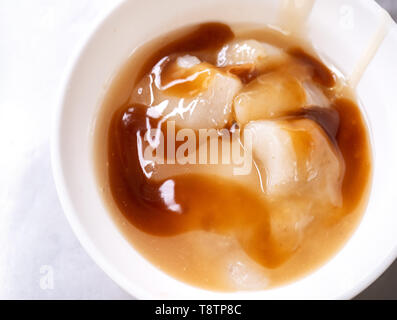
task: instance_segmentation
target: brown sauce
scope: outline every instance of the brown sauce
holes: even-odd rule
[[[325,87],[329,88],[335,86],[336,82],[335,76],[322,62],[310,55],[300,48],[294,48],[289,50],[289,54],[303,63],[309,67],[312,73],[313,80]]]
[[[166,44],[153,46],[149,54],[137,54],[137,59],[127,63],[109,91],[98,121],[96,140],[96,161],[99,181],[104,190],[104,197],[116,221],[125,235],[138,250],[158,267],[179,279],[198,286],[215,290],[264,289],[291,281],[313,270],[332,256],[347,240],[357,225],[364,210],[371,174],[371,155],[366,125],[359,108],[347,88],[337,93],[329,89],[336,86],[338,79],[321,61],[300,47],[286,50],[293,58],[291,63],[307,70],[313,80],[320,85],[332,103],[330,108],[311,107],[286,115],[285,119],[310,119],[319,124],[343,158],[345,169],[342,187],[343,207],[330,209],[320,206],[314,209],[318,214],[303,234],[289,233],[275,235],[271,225],[271,216],[275,214],[287,214],[290,205],[287,200],[282,205],[264,201],[257,192],[221,177],[192,174],[179,175],[163,181],[151,181],[140,163],[138,144],[147,129],[158,127],[159,120],[148,116],[144,105],[128,103],[134,85],[163,58],[186,54],[193,55],[209,63],[215,63],[215,51],[237,36],[230,27],[219,23],[207,23],[199,26],[180,36],[175,37]],[[262,75],[255,69],[241,69],[229,70],[245,84]],[[164,188],[172,189],[172,201],[164,196]],[[299,236],[299,246],[288,245],[296,240]],[[296,203],[305,202],[298,198]]]

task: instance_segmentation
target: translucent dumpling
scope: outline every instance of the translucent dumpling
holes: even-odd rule
[[[198,140],[193,136],[176,145],[175,150],[175,158],[171,161],[167,159],[161,163],[157,162],[155,152],[149,152],[143,155],[143,157],[147,163],[153,163],[150,175],[151,181],[163,181],[170,178],[182,175],[200,175],[218,177],[247,187],[256,191],[260,189],[258,174],[255,170],[250,150],[244,146],[239,134],[230,136],[227,134],[223,136],[218,132],[214,131],[206,137],[204,141],[202,139]]]
[[[313,121],[308,119],[286,121],[257,121],[249,123],[245,129],[252,136],[253,155],[261,172],[266,196],[271,200],[295,197],[299,199],[306,198],[319,200],[323,203],[329,203],[335,206],[340,206],[342,201],[341,192],[341,185],[344,173],[344,163],[339,153],[322,128]]]
[[[272,72],[261,76],[251,82],[246,86],[241,91],[234,99],[234,109],[237,120],[240,124],[244,124],[250,121],[273,118],[281,116],[293,111],[299,110],[305,103],[306,98],[305,91],[303,87],[298,80],[291,75],[277,72]]]
[[[273,72],[262,75],[244,87],[234,99],[234,109],[237,120],[240,124],[247,124],[249,121],[271,119],[276,118],[300,111],[306,106],[329,107],[329,101],[319,87],[310,81],[306,81],[302,84],[296,77],[286,72]]]
[[[176,127],[193,129],[208,128],[222,128],[231,120],[232,105],[233,99],[242,86],[238,78],[222,72],[215,67],[207,63],[203,63],[196,57],[188,55],[171,60],[163,59],[153,68],[152,73],[143,78],[135,89],[130,102],[148,105],[148,115],[152,117],[175,121]]]
[[[284,61],[288,56],[280,49],[271,45],[254,40],[235,40],[223,46],[217,55],[217,66],[220,67],[244,65],[251,65],[259,69],[263,69],[278,65]]]

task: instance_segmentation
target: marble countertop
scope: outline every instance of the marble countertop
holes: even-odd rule
[[[63,213],[57,197],[51,171],[49,143],[51,124],[51,114],[57,103],[57,90],[66,65],[71,55],[100,18],[118,3],[114,0],[75,0],[61,1],[39,0],[0,0],[0,193],[0,299],[129,299],[133,298],[116,285],[93,261],[82,248],[73,233]],[[358,298],[384,298],[397,299],[397,262],[374,284]],[[385,5],[397,7],[397,0],[382,1]]]

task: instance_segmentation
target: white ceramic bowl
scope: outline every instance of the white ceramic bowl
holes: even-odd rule
[[[351,74],[357,61],[376,34],[386,26],[388,33],[365,73],[357,89],[371,133],[371,140],[374,156],[374,172],[372,189],[368,208],[357,230],[339,253],[326,264],[313,273],[289,285],[264,291],[220,293],[202,290],[173,279],[149,263],[124,239],[107,212],[98,191],[94,174],[91,144],[95,117],[109,82],[135,48],[151,38],[184,25],[206,21],[222,21],[227,23],[246,22],[277,24],[280,0],[200,0],[134,1],[123,1],[97,26],[73,61],[65,80],[55,118],[52,145],[52,159],[54,175],[60,199],[71,226],[85,249],[110,277],[136,298],[233,299],[334,299],[351,298],[368,286],[393,262],[397,254],[397,209],[396,205],[397,171],[396,125],[397,121],[397,92],[395,85],[397,70],[397,28],[394,23],[386,24],[384,12],[373,0],[317,0],[308,22],[308,36],[323,58],[334,65],[346,75]]]

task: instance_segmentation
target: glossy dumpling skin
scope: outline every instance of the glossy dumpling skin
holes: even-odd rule
[[[269,44],[250,39],[251,40],[235,40],[228,43],[220,49],[217,55],[217,66],[220,67],[234,66],[249,65],[263,71],[266,69],[277,66],[283,63],[289,57],[282,50]]]
[[[273,258],[274,268],[290,258],[300,247],[307,236],[307,230],[314,224],[320,221],[330,219],[334,213],[342,206],[342,184],[344,173],[344,163],[340,154],[322,128],[312,120],[306,119],[288,121],[272,120],[250,122],[245,129],[244,134],[249,133],[252,137],[252,144],[253,158],[260,172],[263,191],[262,197],[267,204],[270,215],[270,244],[273,248],[272,252],[277,253]]]
[[[155,118],[162,118],[167,121],[175,121],[176,127],[193,129],[210,128],[222,128],[231,121],[233,99],[242,86],[241,82],[237,77],[223,72],[209,63],[205,63],[193,56],[186,55],[177,58],[172,61],[161,60],[153,69],[151,73],[142,79],[135,89],[129,102],[143,104],[149,106],[148,115]]]
[[[322,128],[312,120],[306,119],[285,121],[254,121],[248,124],[244,130],[252,136],[252,144],[253,156],[261,171],[265,192],[268,198],[272,200],[294,197],[313,199],[336,206],[342,206],[341,184],[344,174],[344,163],[341,155]]]
[[[237,121],[241,124],[245,124],[253,120],[257,120],[275,118],[300,109],[305,103],[306,98],[304,89],[298,80],[291,75],[277,72],[273,72],[262,75],[244,87],[234,99],[234,109]]]
[[[279,72],[275,71],[262,75],[245,86],[234,99],[234,111],[237,121],[243,125],[251,121],[258,120],[273,119],[296,113],[309,106],[324,107],[329,107],[330,104],[328,99],[317,85],[308,80],[304,82],[287,72]]]
[[[142,153],[145,162],[153,164],[150,176],[151,180],[157,182],[164,181],[178,176],[197,175],[220,178],[231,183],[244,186],[255,192],[261,189],[258,178],[258,174],[254,169],[254,165],[251,153],[244,146],[244,142],[240,139],[240,134],[223,136],[219,131],[209,136],[207,140],[196,145],[196,140],[192,139],[188,140],[184,139],[183,145],[191,147],[188,155],[184,152],[185,148],[181,149],[182,144],[177,146],[176,155],[174,163],[170,163],[166,161],[159,163],[156,158],[154,152]],[[142,152],[148,145],[146,139],[142,146]],[[214,152],[216,148],[216,157]]]

